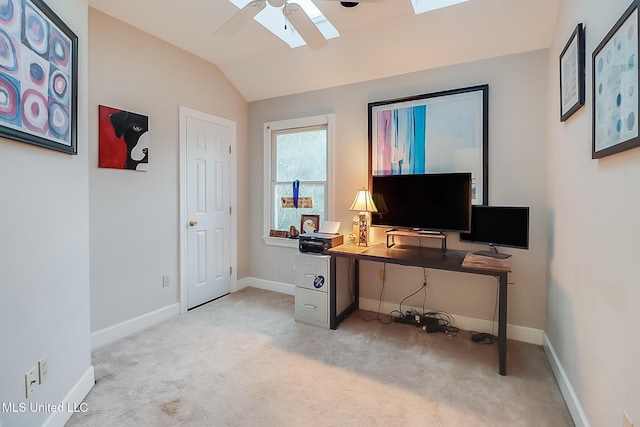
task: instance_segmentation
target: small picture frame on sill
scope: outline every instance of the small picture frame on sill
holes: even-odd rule
[[[561,122],[565,121],[585,104],[585,35],[583,24],[579,23],[576,27],[560,55],[560,106]]]
[[[318,230],[320,220],[320,216],[318,215],[306,214],[302,214],[301,217],[300,230],[300,234],[311,233],[317,232]]]

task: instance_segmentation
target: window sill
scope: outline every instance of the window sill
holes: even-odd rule
[[[298,239],[294,239],[274,237],[263,236],[263,239],[266,245],[284,247],[288,247],[298,249]]]

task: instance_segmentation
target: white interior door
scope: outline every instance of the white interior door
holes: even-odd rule
[[[187,223],[183,225],[186,252],[183,267],[187,271],[183,277],[186,281],[186,310],[200,305],[229,293],[231,289],[232,267],[231,222],[231,150],[235,143],[235,124],[224,119],[186,114],[181,120],[184,126],[186,169],[184,190],[186,207],[183,218]]]

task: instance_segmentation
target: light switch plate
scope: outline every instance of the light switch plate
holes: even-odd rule
[[[48,376],[48,356],[45,356],[39,360],[38,363],[39,385],[40,384],[44,383]]]
[[[37,387],[38,387],[39,381],[38,371],[36,366],[33,366],[25,375],[25,392],[26,398],[29,398],[30,394],[34,392]]]

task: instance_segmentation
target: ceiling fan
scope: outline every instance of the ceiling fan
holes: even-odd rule
[[[299,34],[308,46],[313,50],[318,49],[326,45],[328,42],[312,20],[298,3],[294,1],[282,0],[253,0],[248,3],[235,14],[216,31],[216,34],[228,36],[232,35],[242,27],[247,22],[251,20],[268,5],[278,8],[282,8],[282,13]],[[344,2],[339,0],[324,0],[327,1],[339,1],[345,7],[353,7],[360,2]],[[361,2],[380,2],[385,0],[360,0]]]
[[[344,1],[336,0],[334,1],[339,1],[342,6],[346,8],[349,8],[357,6],[357,5],[362,2],[369,3],[381,2],[385,0],[369,0],[349,1]]]

